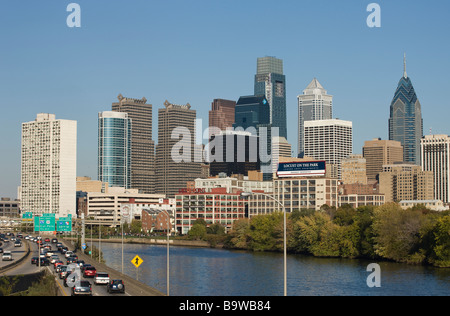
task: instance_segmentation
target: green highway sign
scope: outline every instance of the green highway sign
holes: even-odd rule
[[[62,217],[58,219],[56,226],[56,231],[63,232],[71,232],[72,230],[72,215],[67,216],[69,217]]]
[[[51,232],[55,231],[55,214],[49,213],[51,214],[43,214],[40,216],[34,216],[34,231],[37,232]]]
[[[30,220],[30,222],[33,218],[33,213],[31,212],[24,212],[22,215],[22,219],[25,220]]]

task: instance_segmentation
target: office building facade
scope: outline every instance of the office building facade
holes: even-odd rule
[[[279,135],[288,139],[287,131],[286,94],[286,79],[283,73],[283,61],[274,57],[263,57],[257,59],[257,73],[255,76],[254,95],[265,95],[269,104],[270,112],[270,119],[269,124],[279,128]]]
[[[119,94],[118,101],[112,104],[112,111],[127,113],[132,122],[131,143],[131,182],[130,187],[134,189],[138,189],[141,193],[150,194],[154,193],[155,177],[154,163],[155,155],[155,145],[152,136],[152,104],[147,104],[147,100],[145,97],[141,99],[126,98]]]
[[[430,171],[433,173],[434,183],[434,199],[440,200],[446,203],[450,203],[450,183],[449,185],[450,177],[450,136],[446,135],[425,135],[421,142],[421,147],[422,167],[423,171]]]
[[[406,72],[406,58],[404,61],[404,73],[398,84],[395,94],[390,106],[389,131],[389,140],[393,140],[398,141],[402,144],[404,152],[404,161],[408,163],[412,163],[416,165],[420,165],[420,141],[423,135],[423,123],[421,109],[421,105],[418,99],[411,81]]]
[[[302,93],[304,94],[297,97],[298,101],[298,157],[304,157],[304,121],[321,120],[327,120],[332,119],[332,113],[333,97],[327,94],[327,92],[315,77]]]
[[[165,100],[164,107],[158,110],[158,143],[156,147],[155,176],[156,179],[155,192],[159,194],[165,194],[172,199],[177,194],[180,189],[185,188],[188,181],[192,181],[201,176],[202,173],[201,156],[196,158],[196,147],[195,142],[196,138],[195,129],[196,111],[191,109],[191,104],[181,105],[173,104]],[[189,134],[187,138],[174,139],[172,133],[183,130]],[[182,157],[179,157],[180,153],[177,149],[183,149]]]
[[[378,138],[370,141],[365,141],[363,148],[363,156],[366,161],[366,170],[368,181],[378,181],[378,176],[383,170],[383,165],[387,165],[396,163],[403,162],[403,147],[399,141],[386,140],[382,140]]]
[[[311,157],[317,160],[324,160],[329,164],[336,165],[339,179],[341,176],[341,160],[348,157],[352,154],[353,146],[353,141],[352,122],[335,119],[327,120],[305,121],[304,126],[305,134],[305,156]]]
[[[384,194],[386,203],[391,202],[399,202],[403,200],[434,200],[433,177],[433,173],[430,171],[422,171],[422,167],[411,164],[394,164],[383,166],[383,171],[379,176],[379,193]]]
[[[77,125],[77,121],[56,119],[54,114],[46,114],[42,113],[37,115],[36,121],[22,123],[21,170],[21,207],[23,212],[31,212],[36,215],[40,215],[44,213],[53,213],[59,216],[76,215],[76,203]]]
[[[212,134],[212,128],[216,128],[221,131],[226,131],[227,129],[232,127],[235,121],[235,113],[236,101],[221,99],[214,99],[211,106],[211,110],[209,112],[209,126],[210,130],[209,139],[211,138]]]
[[[99,113],[98,121],[98,181],[108,183],[110,187],[119,187],[131,189],[131,148],[132,122],[127,113],[108,111]]]

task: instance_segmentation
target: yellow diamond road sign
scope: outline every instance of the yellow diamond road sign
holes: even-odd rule
[[[143,262],[143,261],[140,257],[136,255],[131,261],[131,262],[137,269]]]

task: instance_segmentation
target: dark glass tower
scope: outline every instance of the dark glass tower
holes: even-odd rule
[[[420,165],[420,141],[423,135],[423,123],[420,104],[411,81],[406,72],[406,56],[404,59],[404,74],[399,83],[390,107],[389,130],[389,140],[399,141],[403,145],[404,151],[404,161],[412,164]]]
[[[254,95],[265,95],[269,104],[270,110],[270,124],[274,127],[279,127],[279,136],[287,138],[286,107],[286,80],[283,71],[283,61],[274,57],[263,57],[257,59],[257,73],[255,76]]]

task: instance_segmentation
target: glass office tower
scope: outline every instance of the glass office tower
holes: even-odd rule
[[[421,105],[417,97],[411,81],[406,72],[406,57],[404,60],[404,74],[399,83],[390,107],[389,130],[389,140],[399,141],[403,145],[404,153],[404,161],[418,165],[420,165],[420,142],[423,135],[423,122],[421,112]]]
[[[104,182],[108,182],[110,187],[122,187],[128,189],[131,187],[131,149],[132,123],[127,113],[108,111],[99,113],[98,156],[98,180]]]
[[[257,73],[255,76],[254,95],[265,95],[270,107],[270,124],[274,127],[279,127],[279,136],[287,138],[286,107],[286,80],[283,71],[283,61],[274,57],[263,57],[257,59]]]

